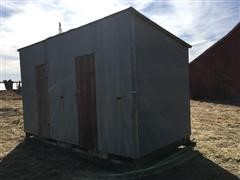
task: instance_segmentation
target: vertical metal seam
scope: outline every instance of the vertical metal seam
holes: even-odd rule
[[[49,129],[49,135],[48,133],[49,138],[52,138],[52,127],[53,127],[52,123],[53,123],[51,119],[51,114],[52,116],[51,109],[52,111],[50,104],[50,96],[49,92],[51,91],[49,91],[50,87],[49,89],[50,85],[49,79],[50,73],[49,68],[48,53],[47,44],[45,41],[43,44],[43,48],[44,56],[43,54],[44,58],[43,61],[46,65],[46,72],[45,76],[47,76],[47,86],[48,90],[47,88],[48,105],[48,118],[47,120],[50,125],[48,126],[50,126]]]
[[[192,121],[191,123],[191,106],[190,102],[191,104],[190,99],[190,71],[188,63],[189,57],[189,49],[187,49],[187,66],[186,64],[187,68],[187,76],[188,80],[187,78],[188,86],[188,90],[187,88],[188,92],[187,95],[188,93],[188,118],[190,130],[190,132],[189,132],[191,136],[192,129],[191,128]]]
[[[138,126],[137,101],[137,87],[136,63],[135,45],[135,16],[132,12],[131,15],[131,36],[131,62],[132,80],[132,101],[133,99],[132,108],[133,128],[133,135],[134,141],[136,148],[136,157],[140,156],[139,155],[139,139]]]

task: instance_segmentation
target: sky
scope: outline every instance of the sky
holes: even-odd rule
[[[62,0],[0,0],[0,81],[7,79],[11,79],[16,81],[20,80],[20,70],[19,55],[16,49],[26,46],[55,35],[58,33],[58,23],[61,22],[63,32],[80,26],[116,12],[127,8],[131,6],[164,28],[185,41],[191,45],[189,61],[191,61],[209,47],[230,31],[240,20],[240,0],[150,0]]]

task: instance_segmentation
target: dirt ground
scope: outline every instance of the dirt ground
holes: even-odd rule
[[[189,179],[205,179],[238,180],[240,175],[240,106],[224,104],[195,101],[191,101],[192,138],[198,143],[193,151],[194,157],[184,162],[180,162],[174,167],[158,173],[150,174],[147,177],[143,176],[132,177],[132,179],[164,179],[171,180],[180,179],[184,180]],[[70,179],[74,180],[81,179],[100,179],[93,176],[89,176],[85,174],[93,174],[101,169],[102,172],[104,168],[85,160],[66,149],[60,148],[34,140],[24,141],[23,122],[23,117],[22,102],[20,96],[11,91],[11,95],[5,92],[0,92],[0,179],[52,179]],[[115,179],[106,176],[101,179]],[[127,177],[121,178],[126,179]]]

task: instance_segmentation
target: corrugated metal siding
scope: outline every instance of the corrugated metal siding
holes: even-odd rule
[[[97,107],[98,135],[99,150],[105,152],[131,157],[135,156],[135,149],[133,137],[132,108],[132,96],[131,92],[132,88],[131,79],[131,51],[130,47],[131,43],[131,34],[130,13],[126,12],[102,20],[79,29],[34,45],[20,50],[21,56],[22,76],[24,92],[25,128],[27,132],[37,134],[37,124],[36,120],[32,120],[37,111],[36,107],[35,86],[35,80],[33,67],[37,64],[48,63],[49,80],[48,78],[51,127],[51,138],[69,143],[78,144],[78,133],[75,74],[75,57],[87,54],[94,53],[96,62],[96,85]]]
[[[208,50],[191,62],[189,67],[190,69],[190,84],[191,94],[192,98],[210,98],[214,99],[233,98],[240,97],[240,80],[239,82],[240,73],[239,68],[240,70],[240,41],[239,37],[240,31],[240,24],[239,26],[224,39],[220,42],[213,46]]]
[[[20,52],[21,77],[22,81],[23,97],[24,120],[24,127],[25,131],[26,131],[33,134],[38,134],[38,116],[37,111],[38,113],[37,104],[37,96],[35,76],[35,65],[38,64],[42,64],[46,63],[46,59],[44,57],[44,49],[42,44],[38,44],[30,49],[26,49],[24,52]]]
[[[188,50],[189,49],[169,38],[164,34],[159,32],[156,28],[150,26],[142,20],[137,18],[136,21],[136,49],[137,85],[137,102],[139,126],[139,138],[140,156],[144,155],[174,142],[190,136],[190,121],[189,112],[190,110],[188,92],[189,92],[188,77]]]
[[[101,133],[99,133],[99,149],[105,152],[110,152],[116,154],[134,157],[135,155],[135,147],[132,133],[134,128],[132,121],[132,96],[131,92],[132,88],[131,73],[131,52],[130,48],[131,42],[131,32],[130,19],[131,17],[129,13],[121,15],[99,24],[97,31],[98,43],[98,52],[96,60],[96,72],[98,113],[98,126]]]
[[[37,109],[36,102],[36,87],[34,73],[34,69],[35,65],[44,63],[48,64],[48,79],[51,129],[50,138],[70,143],[79,144],[79,133],[77,115],[77,111],[75,57],[93,53],[95,58],[96,82],[97,119],[98,145],[98,150],[104,152],[135,158],[158,149],[175,141],[190,135],[189,107],[188,90],[188,50],[185,44],[176,41],[164,33],[160,32],[154,27],[147,23],[130,11],[125,11],[114,16],[111,16],[96,22],[25,48],[20,50],[24,100],[25,131],[36,134],[38,130],[36,116]]]

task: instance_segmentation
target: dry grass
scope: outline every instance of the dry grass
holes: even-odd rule
[[[192,137],[196,138],[197,144],[197,148],[203,155],[217,164],[235,174],[240,175],[240,112],[240,107],[231,105],[227,105],[211,103],[195,101],[191,101],[191,109],[192,131]]]
[[[0,90],[0,99],[5,100],[21,100],[22,98],[22,96],[18,94],[16,90],[7,90],[9,91],[4,90]]]
[[[22,101],[20,100],[4,100],[0,99],[0,159],[1,159],[8,153],[13,149],[14,149],[17,144],[22,141],[24,137],[23,126],[23,118]]]
[[[197,142],[196,150],[200,152],[199,157],[162,174],[151,178],[154,179],[221,179],[228,180],[237,178],[231,174],[239,176],[240,152],[240,106],[225,105],[195,101],[191,101],[192,134],[192,138],[195,138]],[[81,171],[92,166],[80,160],[66,152],[62,152],[57,149],[38,143],[20,143],[24,140],[22,101],[16,98],[1,98],[0,92],[0,160],[3,160],[0,164],[0,179],[75,179],[72,177],[81,177]]]

